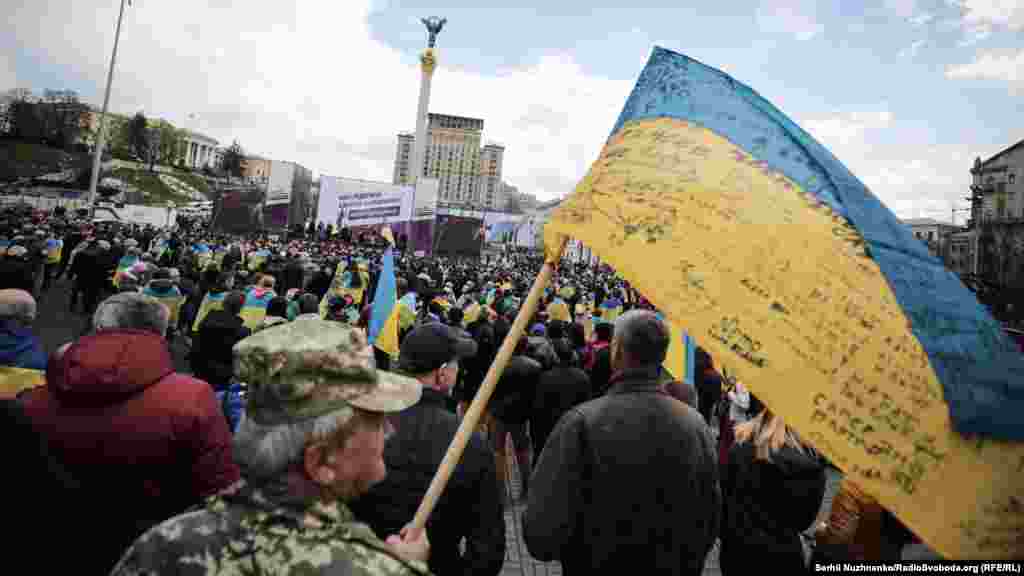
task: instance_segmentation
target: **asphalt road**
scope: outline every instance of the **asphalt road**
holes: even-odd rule
[[[72,313],[69,308],[70,296],[70,281],[60,280],[54,283],[47,292],[37,300],[37,316],[34,328],[47,354],[51,354],[62,345],[72,341],[83,334],[88,324],[86,315],[79,313]],[[187,372],[187,364],[183,344],[179,339],[171,343],[176,369],[181,372]]]

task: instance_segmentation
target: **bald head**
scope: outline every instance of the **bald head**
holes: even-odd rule
[[[36,316],[36,303],[32,295],[26,291],[17,289],[4,289],[0,291],[0,320],[14,320],[26,325],[32,324]]]
[[[670,341],[670,332],[668,326],[652,312],[645,310],[632,310],[619,317],[615,323],[612,344],[613,357],[618,365],[614,367],[619,369],[661,365],[666,357]]]

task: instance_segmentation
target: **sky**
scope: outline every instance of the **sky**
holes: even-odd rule
[[[340,0],[134,0],[124,19],[110,109],[127,115],[138,111],[214,137],[226,145],[236,139],[247,152],[300,163],[317,173],[390,182],[399,132],[414,130],[419,81],[417,59],[428,38],[420,18],[437,14],[449,20],[437,40],[439,65],[434,75],[430,112],[484,118],[484,139],[505,145],[504,180],[523,191],[548,200],[570,193],[597,156],[654,45],[676,50],[724,71],[759,92],[823,143],[899,216],[950,219],[952,206],[965,207],[970,167],[976,157],[986,158],[1024,138],[1024,0],[755,0],[688,3],[524,0],[502,3],[458,1]],[[89,103],[101,104],[118,11],[118,0],[15,0],[0,28],[0,88],[72,89]]]

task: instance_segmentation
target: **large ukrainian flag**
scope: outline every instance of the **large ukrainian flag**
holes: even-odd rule
[[[550,258],[568,235],[584,243],[675,323],[686,326],[712,356],[858,484],[945,557],[974,559],[1019,558],[1024,545],[1024,418],[1024,359],[983,306],[872,193],[823,146],[757,93],[726,74],[673,51],[655,48],[598,159],[572,195],[555,210],[545,228],[545,244]]]

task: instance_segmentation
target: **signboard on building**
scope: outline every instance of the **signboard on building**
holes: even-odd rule
[[[427,180],[421,183],[419,189],[409,186],[339,177],[322,176],[316,222],[343,227],[354,227],[397,223],[415,220],[428,220],[434,218],[437,186],[436,180]]]

